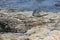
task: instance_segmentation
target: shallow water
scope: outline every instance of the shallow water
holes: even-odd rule
[[[60,11],[59,7],[58,10],[56,6],[55,8],[56,1],[54,0],[0,0],[0,8],[5,8],[10,9],[11,8],[20,10],[24,11],[23,10],[31,11],[36,9],[46,11]]]

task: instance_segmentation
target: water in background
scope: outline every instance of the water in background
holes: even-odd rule
[[[59,11],[60,11],[60,9],[59,8],[55,6],[56,2],[55,0],[0,0],[0,8],[1,8],[14,9],[22,10],[23,12],[23,10],[30,11],[37,10],[35,9],[46,11],[56,11],[54,12]]]

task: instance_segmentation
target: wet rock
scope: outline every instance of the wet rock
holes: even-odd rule
[[[32,15],[36,17],[42,17],[48,15],[48,14],[41,12],[42,13],[38,12],[37,13],[35,12],[34,11]]]
[[[18,11],[15,9],[8,9],[7,13],[8,12],[9,13]]]
[[[22,22],[15,19],[4,18],[0,18],[0,25],[2,29],[2,31],[9,32],[17,32],[16,29],[17,25],[22,23]],[[21,29],[21,26],[20,27]],[[23,25],[23,27],[24,27],[24,26]]]
[[[3,32],[11,32],[12,30],[13,29],[9,27],[8,22],[9,21],[3,20],[1,21],[0,19],[0,26],[2,30],[0,31]]]

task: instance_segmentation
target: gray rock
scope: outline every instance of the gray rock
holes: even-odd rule
[[[8,17],[8,15],[3,13],[0,13],[0,17]]]
[[[28,18],[24,15],[20,14],[16,14],[15,16],[14,14],[14,18],[21,19],[19,20],[24,20]]]

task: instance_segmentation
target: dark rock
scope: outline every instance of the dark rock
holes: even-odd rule
[[[12,20],[7,18],[0,18],[0,29],[1,27],[0,31],[3,32],[16,32],[15,28],[14,27],[14,23],[16,23]],[[11,20],[11,21],[10,22],[10,20]]]
[[[10,9],[7,11],[11,13],[12,12],[16,12],[16,9]]]

